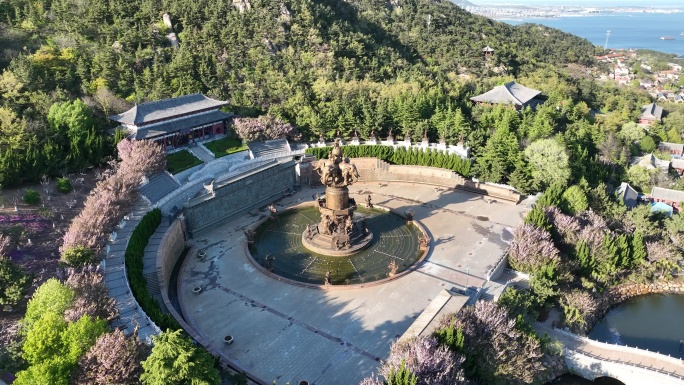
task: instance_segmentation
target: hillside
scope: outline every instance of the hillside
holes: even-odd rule
[[[467,97],[505,79],[482,81],[491,75],[522,76],[543,68],[562,68],[566,63],[591,64],[594,48],[588,41],[551,29],[530,25],[515,27],[470,14],[449,1],[401,0],[288,0],[284,1],[244,0],[157,0],[14,0],[0,4],[0,20],[9,21],[0,27],[0,66],[7,67],[3,77],[3,116],[16,140],[0,142],[0,166],[16,161],[26,165],[24,171],[0,176],[7,185],[39,178],[42,173],[57,174],[64,169],[82,169],[103,159],[96,156],[84,157],[77,147],[88,141],[97,141],[111,125],[104,117],[138,102],[200,92],[231,102],[236,113],[251,115],[269,113],[297,125],[305,138],[314,138],[321,134],[332,136],[337,129],[346,134],[356,129],[366,137],[372,130],[385,135],[391,128],[420,138],[425,131],[435,139],[440,135],[431,119],[437,111],[463,110],[468,117]],[[48,111],[52,104],[82,98],[100,122],[93,132],[79,133],[49,122]],[[168,12],[181,46],[173,49],[166,35],[171,32],[161,19]],[[485,64],[480,50],[487,45],[494,47],[497,55]],[[96,153],[104,156],[112,148],[102,141]],[[13,146],[31,140],[31,146]],[[46,171],[39,164],[51,165]],[[3,171],[19,167],[0,167]]]

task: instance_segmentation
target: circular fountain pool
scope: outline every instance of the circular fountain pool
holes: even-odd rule
[[[354,215],[355,222],[365,219],[368,228],[374,235],[370,245],[360,252],[347,256],[328,256],[309,251],[302,244],[302,234],[307,226],[320,222],[320,214],[315,206],[308,206],[290,209],[280,213],[277,220],[268,220],[259,226],[254,237],[254,244],[249,247],[251,255],[255,262],[276,275],[305,284],[324,285],[327,273],[330,285],[350,285],[363,284],[389,278],[399,275],[420,260],[426,253],[421,249],[419,240],[423,233],[415,224],[407,225],[404,218],[383,210],[358,208]]]

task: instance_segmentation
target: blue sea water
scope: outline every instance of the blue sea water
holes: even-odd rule
[[[627,49],[625,48],[648,49],[684,56],[684,36],[678,35],[684,31],[684,12],[677,13],[618,13],[574,16],[553,18],[532,18],[521,20],[501,20],[512,25],[517,25],[523,23],[536,23],[551,27],[586,38],[595,45],[603,46],[606,39],[606,33],[609,29],[611,33],[608,43],[608,48]],[[659,40],[663,36],[672,36],[676,40]]]

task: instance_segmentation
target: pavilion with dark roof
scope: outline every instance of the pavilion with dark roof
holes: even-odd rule
[[[639,124],[651,125],[657,122],[661,121],[662,118],[663,108],[659,106],[655,103],[651,103],[651,104],[643,106],[641,111],[642,111],[641,115],[639,118]]]
[[[471,98],[469,99],[478,104],[488,104],[492,105],[497,104],[505,104],[514,106],[518,111],[528,106],[533,108],[544,101],[535,98],[541,93],[541,91],[532,89],[519,84],[514,81],[512,81],[503,85],[495,87],[491,90],[483,94]]]
[[[218,110],[222,107],[226,106],[228,102],[216,100],[197,93],[168,99],[138,104],[127,111],[117,115],[109,116],[109,119],[120,123],[120,127],[128,132],[131,138],[141,140],[152,140],[161,144],[168,148],[180,147],[192,142],[205,140],[220,134],[224,134],[226,121],[235,115]]]

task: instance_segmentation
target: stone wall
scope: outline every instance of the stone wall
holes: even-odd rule
[[[163,296],[168,293],[169,282],[173,269],[182,253],[185,247],[185,235],[183,223],[182,219],[175,219],[164,234],[157,250],[156,265],[157,275],[161,291]]]
[[[634,297],[652,294],[677,294],[684,295],[684,282],[680,281],[658,281],[660,282],[626,284],[620,285],[610,288],[598,298],[597,309],[595,313],[587,319],[588,331],[597,323],[601,320],[608,311],[623,302]]]
[[[550,382],[562,375],[568,373],[568,368],[566,364],[565,357],[562,355],[554,355],[546,354],[542,360],[542,364],[545,370],[537,376],[538,382],[545,384]]]
[[[443,187],[459,189],[479,194],[486,195],[517,203],[521,198],[521,194],[513,190],[478,182],[474,182],[463,177],[450,170],[432,167],[407,165],[392,165],[376,158],[355,158],[351,161],[358,169],[362,181],[385,181],[389,182],[396,181],[436,185]]]
[[[267,204],[283,196],[285,192],[290,191],[295,185],[295,161],[284,161],[271,164],[235,177],[226,179],[214,184],[213,193],[209,193],[189,201],[184,208],[188,233],[193,237],[204,232],[221,225],[253,209]]]

